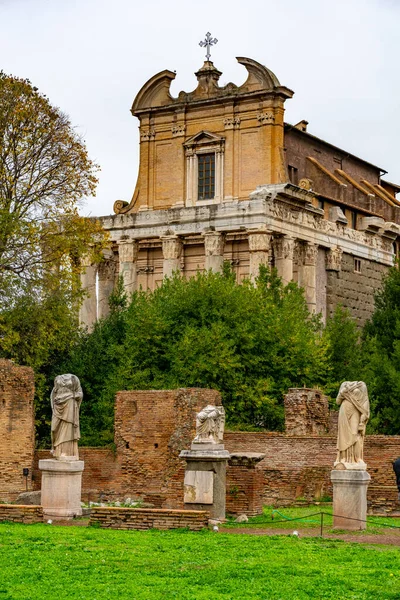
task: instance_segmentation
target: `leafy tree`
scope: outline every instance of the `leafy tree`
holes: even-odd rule
[[[78,334],[77,311],[83,295],[80,284],[83,255],[89,254],[93,261],[100,260],[102,248],[107,244],[107,237],[98,222],[80,216],[77,209],[84,197],[95,193],[97,165],[89,159],[84,142],[72,127],[67,116],[58,109],[27,80],[0,73],[0,356],[34,368],[36,377],[36,401],[39,431],[42,436],[48,415],[48,390],[53,367],[69,354]]]
[[[400,431],[400,273],[397,267],[392,267],[383,281],[382,287],[375,295],[375,310],[370,321],[366,324],[363,334],[363,343],[364,365],[363,376],[368,386],[371,405],[371,416],[370,431],[392,435],[398,435]]]
[[[326,327],[324,331],[324,336],[327,342],[330,371],[329,376],[326,381],[324,389],[327,394],[333,398],[337,395],[340,385],[344,381],[358,380],[363,366],[363,350],[360,338],[360,332],[357,327],[356,321],[352,318],[349,311],[338,304],[333,314],[327,321]]]
[[[153,292],[137,291],[125,307],[120,295],[113,299],[111,315],[96,324],[92,333],[83,335],[68,360],[63,363],[61,370],[74,372],[80,377],[85,395],[82,411],[83,443],[100,444],[112,441],[113,406],[115,392],[122,389],[156,389],[199,386],[221,390],[230,426],[279,429],[283,426],[283,395],[289,387],[322,384],[326,378],[328,370],[326,341],[321,335],[321,323],[309,315],[302,291],[294,284],[284,286],[275,273],[262,269],[256,287],[248,281],[238,285],[229,269],[222,274],[198,273],[194,278],[186,279],[176,274]]]
[[[79,258],[93,241],[92,254],[98,249],[98,241],[105,237],[97,222],[79,216],[77,208],[84,196],[95,194],[97,165],[90,160],[83,141],[72,127],[67,116],[58,109],[27,80],[7,75],[0,71],[0,307],[8,307],[22,292],[37,293],[42,287],[52,285],[61,278],[76,286],[76,276],[80,268]]]

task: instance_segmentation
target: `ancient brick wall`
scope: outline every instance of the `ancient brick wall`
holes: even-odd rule
[[[97,507],[92,509],[90,519],[90,525],[96,525],[102,528],[119,529],[123,529],[146,530],[154,528],[164,530],[168,529],[187,528],[193,531],[198,531],[208,526],[209,513],[205,511],[175,510],[169,509],[153,509],[131,508],[109,507]]]
[[[336,436],[321,436],[299,437],[273,433],[227,432],[225,436],[225,447],[230,451],[249,451],[265,453],[266,457],[255,467],[263,473],[263,504],[288,505],[298,498],[313,500],[332,495],[332,488],[330,480],[330,474],[336,455]],[[364,456],[372,481],[371,489],[368,493],[370,499],[379,498],[386,494],[391,499],[396,488],[392,465],[392,461],[400,455],[400,436],[366,436]]]
[[[235,515],[244,514],[251,516],[257,515],[262,513],[264,490],[264,475],[263,471],[245,464],[229,464],[226,477],[226,510],[227,514]]]
[[[374,310],[374,294],[381,286],[383,274],[387,273],[387,269],[384,265],[363,259],[361,259],[361,273],[355,272],[355,261],[354,256],[347,254],[343,254],[342,259],[341,271],[327,271],[327,315],[332,314],[339,303],[344,307],[348,308],[360,327],[370,318]]]
[[[285,429],[287,435],[295,435],[299,436],[312,435],[322,435],[328,433],[330,422],[328,399],[323,393],[317,390],[306,388],[290,388],[284,399],[285,417]]]
[[[8,360],[0,360],[0,494],[0,501],[14,500],[20,492],[25,491],[26,483],[22,468],[28,468],[30,473],[28,480],[28,489],[31,485],[31,477],[34,454],[34,410],[33,406],[34,392],[34,374],[31,368],[18,366]]]
[[[110,487],[118,468],[118,464],[116,456],[116,452],[108,448],[99,448],[79,447],[79,456],[85,463],[82,480],[82,495],[83,501],[96,501],[103,496],[108,496],[110,491]],[[41,490],[41,473],[38,467],[39,460],[53,458],[49,450],[44,450],[40,449],[35,452],[33,468],[33,477],[32,486],[34,490]]]
[[[27,524],[38,523],[43,522],[43,511],[42,507],[33,505],[29,506],[25,505],[5,504],[0,504],[0,522],[6,521]]]
[[[127,497],[140,498],[158,508],[182,508],[185,461],[179,459],[180,450],[189,448],[195,433],[195,415],[203,406],[220,403],[220,394],[214,390],[183,389],[170,391],[138,391],[117,393],[116,402],[115,437],[116,451],[102,448],[80,448],[80,457],[86,462],[83,477],[83,500],[122,500]],[[266,457],[258,464],[248,458],[231,460],[227,470],[227,513],[259,514],[263,504],[287,505],[299,498],[313,500],[332,495],[330,474],[336,455],[336,434],[332,429],[336,423],[337,412],[329,413],[326,401],[315,390],[290,390],[286,404],[288,434],[272,432],[225,432],[225,448],[236,455],[262,452]],[[400,455],[400,436],[366,436],[365,457],[372,480],[368,499],[376,505],[382,504],[382,498],[395,502],[396,492],[392,461]],[[294,435],[298,426],[297,410],[304,413],[305,431],[303,435]],[[330,435],[310,434],[314,427],[322,432],[328,425],[331,429]],[[48,451],[41,450],[36,453],[36,461],[50,456]],[[35,488],[40,489],[40,474],[35,468]]]
[[[139,496],[159,507],[172,508],[183,507],[183,486],[185,462],[179,458],[181,450],[189,448],[195,433],[195,418],[200,409],[209,404],[221,404],[220,393],[214,390],[198,389],[193,388],[173,390],[127,391],[119,392],[116,397],[115,414],[115,439],[117,458],[117,466],[112,484],[116,493],[123,496]]]

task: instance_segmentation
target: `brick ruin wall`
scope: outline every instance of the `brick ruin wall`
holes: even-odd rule
[[[111,507],[96,507],[92,509],[90,517],[90,526],[97,526],[101,528],[137,530],[146,530],[154,528],[162,530],[186,528],[192,531],[198,531],[208,526],[209,513],[205,511],[177,510],[171,509],[153,509],[133,508]]]
[[[183,508],[183,486],[185,462],[179,459],[180,450],[189,448],[194,435],[196,413],[207,404],[220,404],[220,394],[214,390],[183,389],[170,391],[143,391],[121,392],[117,394],[115,412],[115,449],[99,448],[80,448],[80,456],[86,462],[83,477],[83,500],[122,500],[127,497],[140,498],[158,508]],[[286,505],[299,498],[310,500],[332,495],[330,473],[336,453],[335,419],[329,414],[326,399],[318,390],[289,390],[285,403],[287,426],[287,433],[261,432],[225,432],[225,448],[235,454],[254,452],[265,453],[265,458],[256,464],[243,460],[227,466],[227,510],[231,513],[258,514],[263,504]],[[29,389],[28,398],[33,398],[33,373],[29,370],[18,371],[13,399],[16,398],[12,416],[3,409],[2,416],[3,434],[0,439],[2,470],[0,475],[1,489],[8,483],[14,491],[23,491],[22,466],[32,466],[33,448],[33,433],[32,409],[28,401],[22,401]],[[391,462],[400,455],[400,436],[366,436],[365,457],[372,480],[368,493],[370,502],[381,504],[395,502],[397,495]],[[40,450],[35,453],[35,462],[33,488],[40,489],[40,473],[37,468],[37,460],[50,457],[48,450]],[[18,439],[10,440],[10,432],[17,432]],[[12,420],[9,431],[3,426]],[[21,400],[25,411],[21,416]],[[1,500],[10,499],[1,493]],[[6,373],[15,373],[13,368]],[[19,430],[23,422],[26,427]]]
[[[33,464],[35,443],[34,428],[34,374],[31,368],[18,366],[8,360],[0,360],[0,499],[4,501],[14,501],[19,492],[25,489],[25,480],[22,469],[28,467],[30,475],[28,481],[29,488]]]
[[[374,310],[374,295],[377,290],[381,288],[382,279],[389,269],[386,266],[369,260],[361,259],[361,273],[355,272],[355,261],[354,256],[344,253],[342,257],[341,271],[327,271],[327,287],[326,291],[327,303],[327,314],[332,315],[338,303],[348,309],[357,322],[360,327],[370,318]]]
[[[123,499],[127,497],[140,498],[158,508],[183,508],[183,485],[185,466],[185,461],[178,458],[181,450],[189,448],[195,433],[195,418],[200,409],[209,404],[221,404],[220,394],[216,390],[191,388],[174,390],[122,391],[117,393],[115,405],[115,452],[107,449],[95,448],[80,448],[80,458],[85,461],[82,485],[84,500],[102,498],[109,500]],[[38,460],[50,456],[49,451],[41,450],[36,453],[34,480],[34,489],[40,489],[40,473],[37,468]]]

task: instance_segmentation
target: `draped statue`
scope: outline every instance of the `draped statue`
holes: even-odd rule
[[[52,421],[51,425],[52,453],[55,458],[76,459],[77,461],[79,457],[78,450],[78,440],[80,439],[79,410],[83,395],[81,385],[77,376],[70,374],[65,374],[56,377],[54,383],[54,387],[51,393]]]
[[[370,407],[366,383],[359,381],[355,382],[344,382],[340,387],[336,402],[340,405],[338,421],[337,456],[335,466],[342,464],[345,468],[362,469],[367,469],[363,459],[363,449],[366,426],[370,415]]]
[[[223,436],[225,421],[225,412],[223,406],[218,406],[208,405],[197,414],[196,419],[196,436],[193,441],[193,443],[200,443],[223,444]]]

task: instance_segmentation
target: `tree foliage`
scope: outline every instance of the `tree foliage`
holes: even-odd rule
[[[76,275],[79,270],[79,257],[86,252],[91,241],[98,242],[105,237],[98,223],[79,216],[77,208],[83,197],[95,194],[97,165],[90,160],[83,141],[72,127],[67,116],[50,104],[49,100],[27,81],[0,72],[0,307],[7,306],[23,292],[38,292],[42,286],[54,285],[54,281],[70,279],[70,285],[76,285]],[[101,243],[94,243],[91,247],[94,254]]]
[[[77,209],[86,196],[95,194],[97,165],[89,159],[84,142],[72,127],[67,116],[58,109],[27,80],[0,73],[0,356],[34,368],[36,379],[36,402],[39,434],[46,430],[49,379],[53,374],[53,369],[70,351],[78,334],[77,312],[83,295],[80,284],[80,274],[83,268],[82,257],[88,254],[93,261],[100,260],[102,250],[107,242],[107,236],[97,221],[81,217]]]
[[[122,389],[156,389],[184,387],[207,387],[218,389],[222,394],[229,425],[250,428],[282,429],[283,423],[283,395],[289,387],[318,385],[324,382],[328,370],[326,341],[321,336],[321,326],[318,320],[310,316],[301,290],[293,283],[285,287],[275,273],[262,270],[256,286],[247,281],[238,285],[229,269],[222,274],[199,273],[193,278],[185,279],[176,274],[153,292],[137,291],[125,306],[119,294],[113,297],[111,315],[96,324],[92,333],[83,334],[70,356],[58,370],[74,372],[81,379],[86,398],[82,405],[83,443],[100,444],[112,441],[113,406],[115,392]]]

